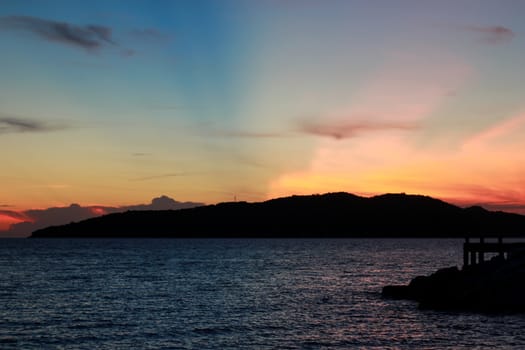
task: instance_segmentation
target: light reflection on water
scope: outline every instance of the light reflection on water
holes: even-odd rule
[[[381,287],[387,284],[408,283],[413,276],[434,272],[437,268],[460,265],[462,240],[239,240],[3,240],[0,249],[0,348],[109,348],[114,349],[141,348],[253,349],[384,348],[524,348],[525,342],[522,330],[525,325],[525,315],[496,316],[422,311],[413,302],[386,300],[380,297]]]

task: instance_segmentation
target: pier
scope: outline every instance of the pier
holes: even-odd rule
[[[463,268],[473,265],[485,263],[485,254],[495,254],[503,259],[507,259],[515,253],[525,251],[525,243],[519,242],[503,242],[503,237],[497,237],[497,241],[488,241],[483,237],[479,238],[479,242],[471,242],[469,237],[466,237],[463,249]]]

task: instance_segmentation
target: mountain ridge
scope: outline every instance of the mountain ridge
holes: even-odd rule
[[[323,194],[299,195],[276,198],[261,202],[226,202],[187,209],[150,211],[130,211],[102,216],[64,225],[49,227],[32,232],[31,238],[73,237],[122,237],[209,238],[232,237],[258,238],[269,237],[289,238],[312,237],[320,238],[327,237],[341,238],[352,237],[455,237],[478,236],[523,236],[525,232],[525,216],[517,214],[501,212],[494,212],[473,207],[463,208],[428,196],[399,193],[390,193],[369,197],[363,197],[345,192],[332,192]]]

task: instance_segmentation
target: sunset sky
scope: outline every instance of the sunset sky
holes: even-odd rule
[[[17,222],[37,220],[30,210],[67,207],[74,202],[97,213],[96,207],[122,207],[145,203],[164,194],[178,201],[213,203],[232,200],[259,201],[286,195],[344,191],[367,196],[390,192],[425,194],[460,205],[482,204],[489,209],[525,212],[525,1],[512,1],[289,0],[87,1],[1,0],[0,5],[0,231]]]

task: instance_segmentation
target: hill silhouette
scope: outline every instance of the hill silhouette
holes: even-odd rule
[[[151,211],[133,211],[111,214],[74,223],[37,230],[32,234],[32,238],[61,237],[159,237],[186,238],[243,237],[250,238],[277,237],[281,238],[318,237],[454,237],[477,236],[519,236],[525,234],[525,216],[501,212],[491,212],[479,207],[462,208],[427,196],[399,194],[386,194],[368,198],[343,192],[312,195],[284,197],[256,203],[240,202],[228,202],[186,209]]]

